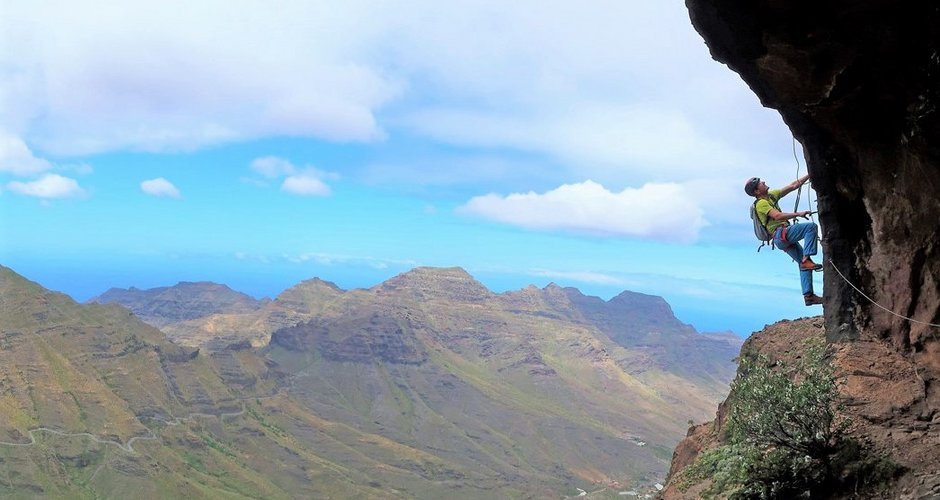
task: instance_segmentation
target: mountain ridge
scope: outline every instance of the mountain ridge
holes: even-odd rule
[[[289,316],[284,310],[297,310],[307,308],[314,303],[327,303],[349,293],[405,294],[415,300],[457,300],[481,304],[490,299],[520,300],[519,304],[538,296],[538,300],[560,314],[576,314],[587,320],[595,316],[614,313],[621,318],[628,317],[635,326],[632,332],[610,330],[618,341],[639,342],[637,330],[706,335],[676,319],[671,307],[662,297],[625,290],[608,300],[584,294],[576,287],[563,287],[553,282],[542,288],[531,285],[522,289],[497,293],[490,290],[461,267],[438,268],[424,266],[399,274],[371,287],[345,290],[330,281],[317,277],[308,279],[286,289],[269,301],[258,301],[252,310],[226,309],[220,300],[215,310],[203,312],[200,317],[191,312],[186,318],[160,316],[159,302],[154,306],[137,297],[157,296],[171,292],[186,281],[174,286],[150,289],[112,289],[88,302],[98,301],[105,296],[109,302],[117,302],[136,312],[135,308],[144,311],[143,318],[156,326],[177,331],[177,327],[198,328],[199,320],[219,314],[236,314],[249,313],[267,307],[280,311],[280,317]],[[226,285],[209,282],[198,283],[220,287],[235,294],[248,295],[230,289]],[[128,299],[118,293],[107,294],[113,290],[123,292],[135,290],[136,295]],[[288,320],[282,326],[294,323]]]
[[[192,282],[182,281],[175,285],[146,289],[131,287],[124,289],[113,287],[101,294],[88,300],[89,303],[119,303],[132,311],[139,317],[149,324],[160,327],[170,323],[195,319],[224,311],[229,313],[254,311],[262,307],[266,300],[258,300],[244,293],[235,291],[226,285],[207,281]]]
[[[592,489],[649,488],[664,477],[672,444],[679,439],[687,417],[699,418],[716,400],[723,384],[686,378],[655,367],[632,373],[623,368],[648,355],[622,347],[579,318],[571,306],[555,305],[570,314],[543,314],[546,301],[558,300],[557,289],[525,291],[529,302],[517,304],[512,294],[483,294],[463,273],[451,271],[442,274],[457,278],[457,298],[428,296],[435,278],[424,270],[391,287],[340,291],[322,281],[308,281],[296,291],[293,309],[275,299],[254,313],[236,313],[232,325],[287,322],[273,329],[272,342],[254,348],[239,331],[218,330],[232,341],[194,346],[170,343],[165,336],[118,305],[82,304],[24,281],[2,294],[5,321],[0,323],[0,387],[15,387],[14,400],[0,399],[0,419],[12,428],[0,432],[0,456],[22,478],[10,484],[0,476],[0,493],[14,489],[61,496],[80,492],[89,497],[132,487],[152,495],[218,496],[311,497],[333,496],[438,498],[442,495],[476,498],[494,495],[556,497],[576,494],[575,486]],[[29,407],[30,394],[41,395],[40,411],[16,411]],[[43,449],[58,453],[51,463],[37,459]],[[225,313],[208,316],[224,326]],[[460,291],[469,283],[472,301]],[[79,389],[71,380],[91,380]],[[427,299],[415,300],[416,290]]]

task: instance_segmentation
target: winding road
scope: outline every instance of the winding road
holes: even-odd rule
[[[139,436],[131,437],[125,444],[109,439],[103,439],[93,434],[86,432],[67,432],[46,427],[38,427],[27,431],[30,443],[19,443],[0,441],[1,446],[28,447],[36,444],[35,433],[43,432],[66,437],[86,437],[97,443],[116,446],[125,452],[134,453],[133,444],[138,441],[151,441],[160,440],[158,436],[151,431],[149,436]],[[235,399],[243,403],[241,409],[236,412],[224,412],[217,414],[211,414],[199,412],[195,412],[183,417],[174,417],[170,420],[157,417],[143,417],[162,422],[166,425],[173,426],[180,425],[184,422],[197,418],[222,418],[240,416],[246,412],[244,401],[249,400],[263,400],[275,397],[279,394],[260,397],[247,397]]]
[[[38,427],[27,431],[30,439],[30,443],[19,443],[0,441],[0,445],[18,447],[28,447],[36,444],[35,433],[42,432],[53,434],[65,437],[86,437],[99,444],[113,445],[128,453],[136,453],[132,444],[138,441],[155,441],[161,439],[150,430],[150,435],[131,437],[125,444],[109,439],[103,439],[93,434],[86,432],[67,432],[46,427]],[[240,416],[246,412],[245,401],[252,400],[260,401],[274,398],[280,395],[283,387],[275,394],[257,397],[252,396],[238,398],[228,401],[236,401],[241,403],[241,409],[236,412],[222,412],[218,414],[213,414],[198,412],[194,412],[184,417],[173,417],[169,419],[154,417],[142,417],[161,422],[166,425],[171,426],[181,425],[183,421],[188,421],[198,418],[222,418]]]

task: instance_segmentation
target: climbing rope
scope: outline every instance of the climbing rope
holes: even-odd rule
[[[794,136],[792,139],[792,150],[794,158],[796,162],[797,168],[795,179],[799,179],[801,167],[800,162],[797,156],[796,147],[796,141]],[[793,212],[797,212],[802,191],[802,185],[800,185],[797,192],[794,208]]]
[[[809,218],[812,222],[816,223],[813,207],[814,201],[812,198],[812,189],[807,189],[807,209],[810,213]],[[795,178],[797,179],[800,177],[801,165],[797,154],[795,137],[792,137],[792,148],[793,156],[797,165],[797,169]],[[799,204],[802,191],[802,185],[798,188],[796,200],[794,207],[794,212],[798,211]],[[821,228],[818,228],[817,233],[818,239],[822,242]]]
[[[917,320],[897,313],[879,304],[863,292],[843,275],[843,274],[831,260],[829,262],[843,280],[853,288],[857,292],[874,305],[895,316],[914,323],[940,328],[940,324],[931,323]]]
[[[792,151],[797,167],[795,178],[799,180],[801,168],[801,164],[797,154],[795,137],[792,137]],[[809,219],[815,222],[812,195],[812,189],[807,189],[807,210],[810,212]],[[799,210],[799,204],[802,192],[802,184],[798,189],[793,211],[796,212]]]

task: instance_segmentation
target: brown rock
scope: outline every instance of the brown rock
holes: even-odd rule
[[[783,2],[776,0],[685,0],[694,26],[706,41],[713,57],[740,75],[766,107],[776,108],[803,148],[818,200],[826,264],[824,282],[825,339],[837,345],[833,360],[845,381],[843,389],[856,436],[870,438],[875,447],[891,452],[896,461],[919,472],[940,460],[940,449],[933,442],[937,428],[921,429],[925,419],[940,407],[940,301],[940,198],[937,194],[940,187],[940,9],[929,1]],[[760,348],[776,355],[789,355],[787,346],[762,338]],[[903,498],[921,498],[912,485],[902,478],[898,490]],[[924,432],[920,439],[910,439],[914,432]]]

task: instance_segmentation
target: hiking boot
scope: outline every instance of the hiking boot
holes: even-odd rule
[[[807,258],[807,259],[800,263],[799,267],[801,271],[815,271],[820,270],[824,267],[820,264],[813,262],[811,258]]]
[[[804,295],[804,302],[806,306],[818,305],[822,305],[824,301],[822,297],[818,296],[813,293]]]

